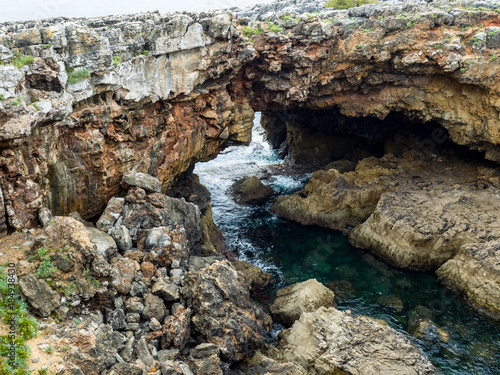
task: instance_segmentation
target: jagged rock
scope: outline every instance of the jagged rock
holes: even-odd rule
[[[440,281],[453,290],[465,296],[466,300],[479,311],[498,319],[500,318],[500,243],[496,241],[493,242],[465,245],[461,247],[457,255],[452,259],[443,264],[436,272]]]
[[[169,235],[170,230],[165,227],[157,227],[150,230],[146,239],[145,245],[145,249],[149,251],[155,251],[159,256],[167,249],[171,246],[172,242],[171,238]]]
[[[53,217],[51,210],[45,207],[38,209],[38,217],[42,227],[46,227],[52,221]],[[1,196],[1,192],[0,194]]]
[[[86,229],[89,231],[92,242],[95,244],[97,253],[109,261],[113,257],[117,254],[117,245],[112,237],[98,229],[90,227]]]
[[[136,365],[127,363],[116,363],[110,370],[107,374],[108,375],[144,375],[144,372],[142,368]]]
[[[247,285],[241,274],[233,268],[228,261],[216,261],[207,267],[195,272],[188,273],[184,282],[184,286],[181,292],[193,312],[192,323],[193,332],[207,342],[217,345],[221,351],[221,359],[225,361],[231,361],[243,359],[263,345],[263,316],[261,311],[251,302]]]
[[[117,246],[119,250],[123,253],[131,249],[133,245],[131,237],[128,228],[123,225],[119,225],[121,226],[113,227],[111,230],[111,235],[115,241]]]
[[[294,284],[279,290],[275,301],[271,307],[271,312],[275,320],[289,326],[293,324],[304,312],[313,312],[322,306],[329,307],[334,304],[334,296],[333,292],[315,279],[311,279],[304,282]]]
[[[132,287],[132,282],[134,278],[135,274],[140,268],[139,264],[134,260],[127,258],[122,258],[114,257],[111,263],[112,267],[118,271],[117,273],[116,288],[119,292],[125,295],[129,293]]]
[[[95,351],[97,355],[98,360],[98,364],[101,370],[101,371],[112,366],[112,365],[116,363],[116,359],[115,355],[123,348],[127,340],[121,333],[114,331],[112,327],[108,325],[103,325],[98,331],[96,336],[95,347]]]
[[[185,348],[191,334],[191,309],[180,305],[173,311],[173,315],[168,316],[165,320],[162,330],[161,345],[164,349],[173,347],[181,350]]]
[[[232,184],[229,190],[230,194],[234,197],[235,201],[240,204],[252,205],[256,205],[264,203],[274,192],[272,188],[263,184],[258,177],[254,176],[246,176]]]
[[[171,361],[176,360],[179,354],[179,350],[177,349],[169,349],[167,350],[162,350],[158,351],[157,358],[158,356],[158,361],[162,364],[167,361]]]
[[[170,361],[170,360],[164,362],[161,367],[161,374],[164,375],[193,375],[193,373],[189,367],[185,364],[183,362],[177,361]]]
[[[189,362],[194,374],[199,375],[222,375],[223,372],[220,366],[219,351],[218,347],[216,345],[209,343],[203,343],[193,348],[190,352],[190,358]]]
[[[259,268],[245,261],[234,261],[233,265],[236,269],[244,274],[250,285],[250,290],[252,293],[256,292],[265,288],[272,283],[272,275],[269,273],[263,271]]]
[[[125,302],[127,313],[135,313],[142,314],[142,313],[144,309],[144,304],[141,303],[141,298],[137,297],[130,297],[132,298],[128,298]]]
[[[112,197],[108,202],[106,207],[104,211],[99,219],[96,224],[97,228],[107,232],[111,229],[119,218],[122,212],[125,202],[123,198]]]
[[[368,374],[434,374],[435,370],[431,363],[427,360],[421,351],[415,347],[400,333],[365,316],[352,317],[348,314],[332,308],[321,307],[314,312],[302,314],[299,320],[289,329],[284,331],[277,345],[282,361],[291,362],[303,368],[307,374],[345,373]]]
[[[106,323],[110,325],[115,330],[121,330],[125,328],[126,326],[125,318],[125,314],[123,310],[121,309],[117,309],[109,312],[106,317]]]
[[[25,296],[30,306],[39,314],[44,317],[49,316],[52,311],[59,307],[61,303],[59,294],[54,290],[43,280],[39,280],[32,274],[30,274],[19,278],[19,286],[23,295]]]
[[[56,253],[56,254],[50,256],[50,259],[53,264],[60,270],[64,272],[69,272],[73,267],[73,262],[70,261],[68,256],[66,254],[66,256],[60,253]]]
[[[161,192],[161,183],[157,178],[152,176],[145,173],[139,173],[129,173],[124,175],[122,179],[122,183],[128,186],[130,186],[142,188],[150,192]]]
[[[161,277],[153,286],[152,290],[151,288],[152,293],[160,297],[164,300],[168,302],[173,302],[179,300],[179,287],[172,283],[167,282]]]
[[[139,359],[143,362],[149,367],[153,364],[154,360],[154,359],[150,353],[146,343],[146,340],[143,338],[137,341],[135,348],[135,353],[138,359]]]
[[[147,294],[144,300],[144,310],[142,311],[142,315],[145,319],[149,319],[155,317],[159,321],[163,321],[163,320],[167,313],[167,310],[164,303],[162,299],[152,294]]]

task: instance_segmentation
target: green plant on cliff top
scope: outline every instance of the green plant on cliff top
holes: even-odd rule
[[[324,7],[327,7],[341,9],[348,9],[354,7],[356,7],[367,4],[376,4],[379,2],[375,0],[328,0]]]

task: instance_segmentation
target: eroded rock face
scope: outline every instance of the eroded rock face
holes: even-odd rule
[[[486,243],[477,243],[462,246],[456,256],[442,265],[436,272],[440,281],[453,290],[465,296],[466,300],[479,311],[498,319],[500,315],[500,245],[497,241]]]
[[[291,362],[303,368],[308,375],[336,373],[357,374],[435,374],[435,369],[418,348],[414,346],[401,334],[385,325],[381,324],[373,319],[363,316],[352,317],[345,312],[341,312],[333,308],[320,307],[317,311],[302,314],[299,320],[292,327],[284,332],[277,345],[280,352],[279,356],[282,361]]]

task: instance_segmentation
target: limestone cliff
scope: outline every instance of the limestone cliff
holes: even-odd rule
[[[499,96],[497,51],[500,46],[500,19],[497,13],[486,9],[467,9],[446,3],[395,3],[391,5],[370,5],[346,10],[326,10],[316,14],[285,1],[276,3],[272,12],[268,6],[242,11],[164,15],[153,13],[122,17],[107,17],[91,19],[55,19],[39,22],[0,24],[0,57],[4,64],[0,68],[0,233],[8,227],[19,230],[35,224],[37,210],[44,204],[60,215],[77,210],[85,219],[99,214],[110,197],[119,193],[122,175],[131,170],[153,174],[160,179],[164,190],[195,162],[212,157],[228,142],[248,142],[253,110],[266,111],[286,119],[288,111],[297,108],[317,111],[332,109],[345,116],[386,118],[392,112],[404,113],[405,117],[423,122],[435,120],[447,129],[453,141],[484,152],[487,159],[499,161]],[[314,2],[314,11],[319,9],[319,2]]]

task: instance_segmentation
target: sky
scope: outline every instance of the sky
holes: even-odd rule
[[[115,14],[128,14],[141,12],[158,10],[162,13],[177,11],[204,11],[212,9],[229,8],[234,6],[243,7],[252,4],[269,2],[272,0],[0,0],[0,22],[28,20],[48,18],[57,16],[78,17],[86,17],[101,16]]]

